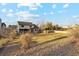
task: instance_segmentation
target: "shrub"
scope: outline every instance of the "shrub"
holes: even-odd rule
[[[20,37],[20,41],[21,47],[22,49],[26,49],[30,48],[31,43],[32,39],[32,34],[30,33],[24,33],[26,34],[22,34]]]
[[[73,40],[78,41],[79,39],[79,28],[75,28],[70,31],[70,36],[71,36]]]
[[[14,29],[13,31],[9,33],[9,38],[13,40],[14,39],[17,37],[16,31]]]
[[[1,38],[0,41],[0,47],[2,47],[6,45],[7,43],[8,45],[8,40],[4,38]]]
[[[73,29],[71,33],[73,34],[71,35],[75,38],[78,38],[79,40],[79,29]]]

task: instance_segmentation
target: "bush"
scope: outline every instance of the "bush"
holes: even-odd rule
[[[8,40],[4,38],[1,38],[0,41],[0,47],[2,47],[6,45],[7,43],[8,45]]]
[[[10,39],[13,39],[11,40],[16,39],[17,35],[15,30],[14,30],[8,34]]]
[[[78,41],[79,39],[79,28],[75,28],[71,30],[70,33],[71,36],[73,40]]]
[[[71,33],[73,34],[71,35],[75,38],[78,38],[79,40],[79,29],[73,29]]]
[[[30,48],[31,43],[32,39],[32,34],[30,33],[25,33],[27,34],[22,34],[20,37],[20,41],[21,47],[22,49],[26,49]]]

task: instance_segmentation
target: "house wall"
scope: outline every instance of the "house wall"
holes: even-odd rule
[[[20,24],[19,27],[19,29],[30,29],[30,26],[26,25],[28,26],[25,25],[23,28]]]
[[[20,29],[30,29],[30,26],[26,25],[23,27],[22,26],[18,24],[17,27],[17,33],[20,33]]]
[[[19,34],[23,32],[27,32],[28,31],[34,33],[38,33],[39,29],[33,25],[30,27],[30,25],[24,25],[23,28],[21,24],[20,26],[17,22],[17,33]]]
[[[1,26],[2,22],[0,18],[0,36],[2,34],[2,30]]]
[[[39,30],[36,28],[34,28],[33,31],[33,33],[38,33]]]

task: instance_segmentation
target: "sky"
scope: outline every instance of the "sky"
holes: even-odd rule
[[[36,24],[43,23],[44,22],[48,22],[46,21],[51,22],[55,24],[58,24],[64,26],[68,25],[79,24],[79,4],[77,3],[0,3],[0,17],[2,20],[2,22],[4,22],[8,25],[12,24],[10,25],[17,24],[17,21],[21,21],[32,22]]]

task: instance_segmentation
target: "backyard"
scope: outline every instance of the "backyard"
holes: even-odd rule
[[[59,40],[57,39],[67,37],[67,34],[61,33],[49,33],[47,34],[41,33],[39,34],[33,35],[32,40],[32,41],[37,43],[38,44],[48,41],[49,41],[53,40],[51,41],[55,40]],[[19,38],[18,38],[11,40],[8,38],[4,38],[0,39],[0,47],[2,47],[7,44],[13,44],[11,45],[15,44],[18,44],[19,42]]]
[[[42,47],[42,45],[49,46],[51,43],[54,44],[55,42],[57,42],[57,41],[63,41],[64,40],[65,41],[64,39],[66,39],[68,37],[67,33],[62,33],[63,31],[60,33],[59,32],[56,32],[56,33],[48,33],[48,34],[44,34],[44,33],[37,34],[32,37],[32,43],[31,43],[32,45],[30,49],[26,50],[27,51],[33,48],[34,49],[34,48],[38,50],[45,47]],[[0,53],[1,55],[16,55],[17,54],[18,55],[18,52],[20,48],[20,42],[19,42],[19,38],[16,38],[16,39],[10,40],[10,39],[2,39],[0,40],[0,51],[1,53]],[[60,47],[61,45],[64,45],[58,42],[58,43],[56,43],[57,45],[60,44]],[[41,46],[39,48],[35,48],[35,47]],[[32,52],[31,51],[29,53],[26,53],[27,55]],[[21,53],[19,52],[20,55]],[[61,42],[64,43],[64,42]],[[52,42],[50,43],[50,42]],[[4,51],[2,52],[2,51]],[[3,48],[3,49],[2,49]],[[2,49],[2,50],[1,49]],[[18,50],[18,51],[17,50]],[[10,53],[11,53],[11,54]]]

